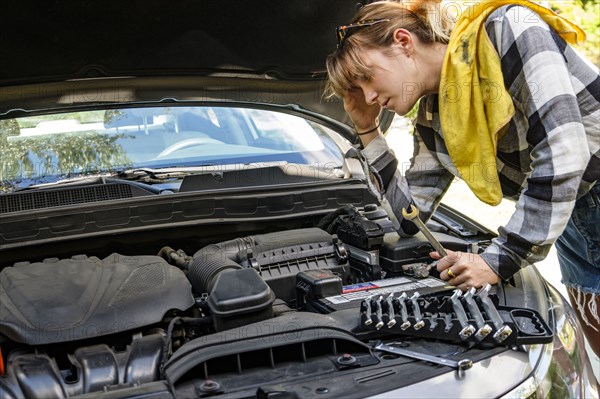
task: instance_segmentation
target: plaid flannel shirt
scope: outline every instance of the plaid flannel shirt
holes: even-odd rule
[[[497,165],[503,196],[516,201],[516,210],[506,225],[499,228],[499,235],[481,255],[500,277],[507,279],[523,267],[546,258],[551,246],[563,231],[570,217],[576,200],[587,192],[600,177],[600,77],[598,69],[583,58],[530,9],[510,4],[496,10],[486,19],[485,28],[490,39],[500,56],[505,85],[515,104],[515,114],[505,134],[497,143]],[[385,194],[400,221],[402,208],[414,203],[425,221],[430,217],[454,178],[458,173],[448,155],[440,125],[437,94],[421,98],[418,115],[415,123],[414,152],[410,167],[403,176],[397,168],[398,163],[382,135],[375,139],[362,151],[385,190]],[[417,232],[412,224],[402,221],[399,233],[403,235]]]

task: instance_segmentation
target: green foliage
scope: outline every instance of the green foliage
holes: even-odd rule
[[[586,42],[576,47],[579,51],[598,67],[600,67],[600,0],[553,0],[548,2],[552,10],[577,24],[586,32],[587,38]]]
[[[78,174],[96,173],[109,170],[119,166],[128,166],[130,162],[120,145],[115,142],[125,135],[119,135],[107,136],[91,131],[66,134],[53,134],[40,136],[22,137],[10,137],[6,134],[9,130],[0,130],[0,148],[2,156],[0,166],[0,191],[10,191],[14,184],[20,180],[30,178],[38,178],[50,175],[66,176]]]

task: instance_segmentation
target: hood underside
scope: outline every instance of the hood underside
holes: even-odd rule
[[[350,0],[317,1],[295,0],[264,0],[184,1],[137,0],[125,3],[116,1],[101,2],[89,0],[74,2],[54,0],[41,6],[35,1],[13,2],[5,8],[11,12],[0,27],[2,37],[11,39],[3,42],[3,54],[10,55],[0,66],[0,119],[12,118],[36,112],[53,112],[82,105],[137,103],[176,101],[212,102],[217,101],[286,105],[290,104],[350,124],[340,101],[324,101],[322,97],[326,77],[325,62],[327,56],[336,46],[335,27],[348,21],[361,4]]]
[[[220,71],[249,71],[278,78],[297,80],[323,77],[326,55],[336,48],[335,27],[348,21],[356,10],[357,0],[308,1],[304,0],[277,0],[173,1],[141,0],[127,2],[113,1],[100,2],[87,0],[75,2],[56,0],[40,4],[34,1],[16,2],[5,6],[7,13],[0,29],[3,39],[3,52],[5,56],[11,54],[0,67],[0,87],[26,83],[52,82],[81,78],[127,76],[160,76],[205,75]]]

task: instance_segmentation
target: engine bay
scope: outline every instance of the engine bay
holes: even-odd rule
[[[0,344],[3,368],[0,378],[0,396],[4,398],[61,398],[161,382],[176,390],[204,396],[266,386],[283,379],[358,368],[381,363],[366,342],[417,330],[427,303],[417,301],[419,296],[452,294],[454,288],[441,281],[428,254],[434,249],[422,236],[399,238],[384,210],[373,204],[359,209],[348,205],[325,217],[314,226],[236,237],[203,245],[191,255],[166,245],[156,254],[125,255],[114,253],[101,259],[89,253],[67,258],[47,258],[40,262],[20,262],[2,269],[0,293]],[[487,244],[439,231],[436,238],[448,249],[468,252],[481,249]],[[437,324],[446,325],[446,335],[450,330],[449,315],[427,313],[431,333]],[[471,357],[488,356],[501,348],[470,345]],[[461,354],[461,338],[447,343],[432,343],[447,351]],[[455,309],[447,311],[455,321],[462,316]],[[285,375],[279,375],[282,363],[290,366]],[[416,340],[412,346],[433,345]],[[467,318],[471,320],[477,312],[471,309]],[[400,364],[398,355],[388,358]],[[437,367],[423,373],[441,372]]]

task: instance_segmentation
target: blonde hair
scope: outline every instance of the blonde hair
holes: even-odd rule
[[[328,56],[326,62],[328,77],[324,95],[327,100],[333,97],[342,97],[344,92],[356,87],[356,80],[367,80],[370,76],[369,69],[361,57],[359,51],[361,49],[389,48],[393,42],[393,32],[398,29],[406,29],[415,35],[423,44],[442,43],[447,44],[454,21],[453,17],[444,12],[440,6],[441,0],[413,0],[408,2],[392,1],[378,1],[365,6],[360,9],[349,24],[361,21],[378,20],[390,20],[383,22],[361,27],[351,32],[338,49]]]

